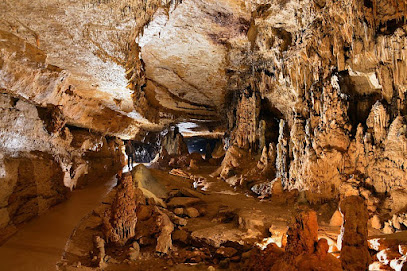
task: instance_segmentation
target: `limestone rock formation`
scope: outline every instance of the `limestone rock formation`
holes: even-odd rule
[[[315,251],[315,245],[318,240],[318,236],[317,232],[318,226],[316,213],[312,211],[308,212],[303,212],[298,215],[295,219],[295,223],[288,229],[287,234],[287,243],[285,249],[286,252],[294,257],[304,253],[310,254]]]
[[[167,192],[165,187],[161,184],[152,176],[150,172],[143,164],[139,164],[133,169],[131,173],[133,182],[136,187],[141,190],[146,198],[152,198],[158,203],[164,204],[162,199],[167,197]]]
[[[341,231],[341,235],[339,238],[340,242],[339,246],[341,249],[341,254],[340,259],[344,270],[368,270],[371,259],[369,254],[367,241],[368,231],[367,225],[368,217],[367,209],[363,199],[357,196],[350,196],[343,200],[340,205],[340,210],[343,215],[344,219]]]
[[[157,241],[156,252],[167,254],[172,248],[172,235],[171,235],[174,230],[174,226],[169,217],[164,213],[158,210],[159,215],[157,223],[160,230],[160,232]]]
[[[181,133],[179,131],[178,127],[173,127],[173,129],[169,129],[164,137],[163,137],[161,146],[164,148],[169,155],[184,155],[189,153],[188,148]]]
[[[1,93],[0,98],[0,182],[2,192],[0,196],[1,227],[4,233],[15,231],[15,226],[43,213],[52,206],[66,199],[70,190],[100,177],[121,167],[120,140],[107,139],[103,136],[80,129],[71,129],[65,126],[65,121],[60,114],[60,110],[53,107],[43,109],[34,105],[25,99],[17,99],[6,93]]]
[[[318,241],[318,226],[316,213],[313,211],[305,211],[300,213],[296,216],[295,220],[290,226],[287,232],[287,243],[284,248],[284,250],[280,248],[274,243],[269,244],[266,249],[253,257],[249,263],[248,270],[296,270],[342,270],[340,261],[330,254],[328,252],[329,247],[326,239],[322,238]]]
[[[343,215],[341,262],[344,270],[366,270],[370,261],[367,246],[367,221],[377,230],[388,233],[405,230],[407,203],[407,5],[406,0],[156,0],[135,1],[115,0],[79,0],[71,1],[49,0],[3,0],[0,4],[0,163],[0,240],[16,231],[18,226],[67,198],[69,192],[120,170],[123,165],[123,140],[131,140],[142,146],[151,146],[158,155],[152,166],[183,178],[190,188],[227,187],[231,203],[243,194],[256,200],[278,202],[278,198],[291,198],[295,207],[317,206],[326,223],[340,201],[341,216],[337,211],[330,221],[331,226],[338,226]],[[154,245],[160,254],[169,254],[172,246],[171,234],[189,220],[199,220],[204,212],[193,204],[202,202],[190,192],[180,195],[171,194],[141,165],[130,174],[118,173],[120,182],[115,200],[106,215],[104,223],[107,250],[112,242],[124,248],[127,241],[137,241],[141,246]],[[263,252],[253,251],[266,264],[258,269],[281,270],[341,269],[326,248],[333,240],[318,239],[316,214],[311,212],[299,215],[289,230],[285,250],[271,245]],[[217,265],[227,268],[244,253],[225,249],[192,248],[175,256],[197,262],[206,260],[216,251]],[[205,147],[205,162],[200,154],[188,154],[187,135],[223,139],[224,150],[219,142],[215,151]],[[388,247],[375,252],[375,262],[401,270],[404,254]],[[219,242],[204,235],[209,231],[195,230],[195,241],[207,240],[220,246]],[[213,226],[212,233],[231,227],[230,223]],[[236,240],[241,237],[239,230],[234,229]],[[180,217],[166,209],[167,203]],[[153,158],[140,152],[140,157]]]
[[[136,231],[137,217],[136,210],[137,202],[136,193],[131,174],[124,174],[119,182],[119,187],[115,199],[112,204],[111,208],[106,211],[103,224],[104,228],[104,233],[108,242],[116,243],[123,246],[129,239],[133,238],[136,234],[135,229]]]

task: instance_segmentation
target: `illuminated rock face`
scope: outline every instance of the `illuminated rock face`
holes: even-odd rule
[[[122,139],[144,139],[147,131],[159,132],[168,125],[183,122],[197,123],[211,134],[226,132],[225,139],[231,146],[217,175],[230,179],[235,172],[239,173],[239,183],[244,183],[245,176],[256,177],[257,172],[242,169],[252,165],[261,172],[262,182],[270,182],[277,178],[285,190],[302,190],[310,203],[359,195],[367,200],[369,215],[377,214],[380,201],[394,213],[403,209],[407,198],[406,134],[407,48],[406,4],[404,0],[344,0],[264,1],[242,0],[130,1],[119,0],[101,1],[55,1],[23,0],[17,5],[10,0],[0,2],[0,106],[0,178],[11,180],[6,164],[8,158],[27,158],[40,152],[50,155],[49,163],[61,166],[55,174],[65,187],[73,188],[80,177],[93,169],[84,163],[83,154],[99,149],[107,157],[118,160]],[[185,152],[179,136],[176,142],[163,142],[175,148],[164,150],[171,154]],[[13,192],[15,180],[5,187],[4,203]],[[77,127],[91,131],[85,136],[75,131]],[[9,218],[5,215],[0,225],[8,225]],[[385,198],[379,200],[375,193],[382,193]],[[6,204],[1,204],[1,214],[5,213]],[[107,140],[104,135],[119,138]],[[256,160],[263,153],[260,164]]]
[[[0,195],[0,232],[0,240],[15,231],[17,225],[27,221],[37,215],[43,213],[52,206],[66,199],[70,190],[106,175],[109,171],[121,168],[121,141],[107,138],[83,129],[71,129],[64,126],[64,120],[60,118],[59,110],[37,107],[27,100],[12,97],[8,94],[0,94],[0,186],[2,191]]]

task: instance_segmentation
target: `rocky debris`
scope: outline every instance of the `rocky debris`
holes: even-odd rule
[[[260,211],[256,210],[257,211],[249,210],[251,211],[245,210],[241,210],[237,212],[237,221],[240,229],[244,229],[254,237],[261,237],[270,227],[270,225],[266,222],[266,218]]]
[[[283,186],[281,178],[275,178],[271,183],[271,195],[274,196],[281,196],[283,193]]]
[[[200,263],[205,262],[210,260],[211,256],[211,252],[206,248],[199,248],[193,247],[191,248],[187,248],[178,250],[178,251],[173,253],[173,256],[176,261],[182,263]]]
[[[391,248],[393,248],[398,251],[398,247],[400,242],[396,239],[389,238],[383,237],[374,237],[369,239],[368,238],[368,243],[369,249],[379,252],[379,251]]]
[[[183,230],[174,230],[173,235],[172,233],[172,238],[174,242],[178,241],[179,242],[186,244],[190,235],[187,231]]]
[[[226,247],[222,246],[216,250],[215,255],[223,258],[231,258],[237,254],[238,252],[235,248],[231,247]]]
[[[188,207],[186,208],[185,209],[185,213],[188,217],[193,218],[195,218],[199,216],[200,214],[198,210],[196,208],[192,207]]]
[[[284,254],[284,249],[280,248],[274,243],[270,243],[264,250],[255,249],[258,251],[251,251],[251,253],[247,256],[245,256],[246,260],[247,264],[247,268],[245,269],[252,271],[258,270],[262,271],[266,271],[270,270],[270,269]]]
[[[124,174],[119,182],[119,185],[116,196],[110,208],[106,210],[103,220],[104,233],[108,242],[116,243],[122,246],[130,239],[136,235],[137,213],[136,214],[137,201],[136,190],[133,184],[133,180],[131,174]]]
[[[238,173],[233,171],[241,167],[246,155],[245,151],[240,149],[236,146],[232,145],[228,149],[223,160],[221,165],[215,172],[211,174],[211,176],[216,177],[220,176],[223,179],[227,179],[233,175],[237,175],[235,174]]]
[[[376,260],[370,266],[370,270],[380,267],[380,270],[404,270],[407,263],[406,254],[405,255],[406,240],[398,240],[397,238],[384,236],[384,237],[374,238],[368,239],[369,248],[375,253],[372,258]]]
[[[344,199],[340,204],[340,211],[343,216],[343,224],[341,230],[341,234],[338,238],[338,245],[341,250],[340,258],[342,266],[345,270],[367,270],[371,261],[371,258],[368,249],[367,239],[368,233],[367,223],[369,218],[366,205],[363,199],[357,196],[351,196]]]
[[[266,197],[267,196],[271,195],[271,184],[270,182],[266,182],[264,183],[256,184],[252,186],[250,190],[254,193],[260,196]]]
[[[158,157],[153,161],[152,165],[153,167],[162,168],[171,167],[169,168],[183,169],[189,167],[196,168],[205,162],[202,158],[200,154],[194,153],[189,154],[187,149],[179,150],[180,154],[174,153],[170,154],[164,146],[161,147]],[[185,145],[185,148],[188,146]],[[181,134],[178,135],[182,136]],[[184,142],[183,144],[187,143]]]
[[[243,245],[245,243],[244,239],[252,236],[247,236],[247,233],[241,230],[236,228],[229,224],[217,224],[217,225],[201,229],[196,230],[191,233],[191,239],[196,242],[200,244],[206,244],[211,246],[215,248],[219,248],[223,244],[231,242],[239,245]]]
[[[382,228],[382,224],[379,217],[376,215],[373,216],[373,217],[369,219],[369,224],[372,228],[376,229],[380,229]]]
[[[174,214],[175,214],[179,216],[180,216],[184,214],[184,209],[182,208],[175,208],[174,210]]]
[[[385,203],[392,211],[392,213],[397,213],[401,211],[403,211],[403,209],[407,208],[407,191],[400,189],[396,189],[390,192],[390,196]]]
[[[228,223],[239,220],[238,219],[238,211],[237,209],[233,209],[227,206],[220,206],[215,216],[212,220],[213,222],[220,223]]]
[[[191,174],[183,170],[179,169],[172,169],[169,173],[169,174],[177,176],[188,179],[191,177]]]
[[[405,213],[400,213],[398,214],[394,214],[390,220],[384,221],[383,225],[383,229],[379,217],[378,219],[377,215],[375,220],[378,222],[375,222],[376,229],[382,229],[383,233],[388,234],[396,232],[399,232],[407,228],[407,214]],[[373,220],[372,222],[372,227],[373,225]]]
[[[261,198],[272,197],[273,200],[283,201],[288,201],[291,199],[295,198],[299,195],[298,194],[296,190],[288,191],[284,191],[282,184],[281,178],[276,178],[270,182],[267,182],[256,184],[251,187],[251,191],[256,194]]]
[[[204,177],[196,175],[191,174],[183,170],[179,169],[172,169],[169,173],[169,174],[185,178],[194,181],[194,186],[195,188],[200,187],[205,187],[206,180]]]
[[[287,232],[287,243],[284,249],[278,247],[275,243],[271,243],[262,251],[255,251],[247,263],[247,270],[322,270],[342,270],[340,261],[327,252],[329,248],[327,240],[322,238],[318,241],[318,227],[316,213],[313,211],[304,211],[297,215],[294,223],[291,224]]]
[[[180,217],[177,215],[171,212],[164,208],[160,208],[161,212],[165,213],[175,225],[179,226],[183,226],[187,225],[187,220],[184,218]]]

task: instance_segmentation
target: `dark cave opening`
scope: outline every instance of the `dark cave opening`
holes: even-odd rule
[[[338,74],[339,84],[342,92],[348,96],[348,109],[347,113],[350,122],[352,126],[352,134],[356,134],[356,129],[359,123],[365,124],[370,112],[372,107],[380,99],[382,103],[387,104],[387,103],[383,98],[380,92],[362,90],[360,85],[356,85],[347,71]]]
[[[195,136],[191,137],[185,138],[186,144],[187,144],[189,153],[198,153],[202,155],[204,155],[206,152],[207,145],[209,145],[211,152],[215,149],[216,144],[220,142],[220,139],[209,138],[197,136]]]
[[[276,108],[270,101],[266,99],[262,99],[261,101],[260,108],[259,120],[264,120],[266,124],[265,131],[265,136],[266,142],[272,142],[277,143],[279,135],[279,124],[280,120],[284,118],[284,117],[281,111]]]

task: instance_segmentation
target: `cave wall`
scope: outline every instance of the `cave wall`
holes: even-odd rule
[[[176,1],[152,0],[130,4],[117,0],[87,3],[81,0],[71,4],[69,12],[77,12],[78,16],[63,15],[62,23],[48,18],[51,24],[72,37],[67,46],[46,29],[34,20],[31,31],[15,18],[0,25],[0,88],[2,92],[0,134],[2,159],[26,157],[37,160],[36,152],[50,154],[62,170],[64,186],[72,187],[84,182],[83,173],[93,171],[96,177],[102,166],[109,163],[111,149],[117,153],[121,142],[91,133],[65,127],[75,126],[126,139],[134,138],[141,129],[158,132],[166,125],[181,120],[220,121],[227,129],[226,138],[241,149],[250,150],[259,156],[268,152],[274,173],[269,178],[280,177],[285,188],[306,190],[309,199],[317,201],[339,197],[347,193],[361,193],[361,187],[386,194],[405,189],[405,126],[407,79],[406,47],[407,39],[406,13],[407,5],[404,0],[302,0],[232,0],[217,2],[204,0]],[[113,61],[109,69],[120,71],[120,86],[125,81],[125,96],[120,98],[115,87],[102,91],[96,87],[100,82],[82,69],[90,70],[98,76],[117,74],[100,69]],[[44,12],[58,12],[70,4],[57,5],[52,1],[31,13],[31,5],[37,5],[36,1],[23,1],[18,11],[26,16],[25,21]],[[186,149],[179,135],[170,133],[161,143],[169,153],[181,153]],[[107,25],[112,25],[111,20],[129,22],[123,30],[99,31]],[[89,20],[103,13],[99,25],[77,24],[77,18]],[[86,161],[100,159],[93,167],[84,166]],[[3,161],[0,172],[7,175]],[[44,30],[44,38],[34,31]],[[5,17],[12,9],[5,8]]]
[[[59,107],[64,118],[69,125],[91,129],[95,131],[113,136],[128,138],[137,133],[143,124],[143,118],[137,118],[137,114],[126,109],[118,108],[116,103],[121,104],[118,100],[114,101],[111,94],[106,92],[100,92],[90,89],[82,89],[73,76],[74,72],[60,68],[60,67],[50,64],[46,52],[16,35],[0,29],[0,90],[14,97],[25,99],[38,106],[43,107],[52,106]]]
[[[406,114],[407,68],[406,58],[407,50],[407,25],[405,19],[407,7],[405,1],[363,1],[347,0],[335,1],[318,1],[272,1],[253,6],[252,13],[257,32],[251,54],[252,70],[242,82],[239,97],[249,88],[263,101],[271,104],[281,115],[274,112],[275,117],[283,120],[286,124],[278,139],[273,142],[277,147],[277,164],[288,160],[288,166],[283,171],[287,177],[284,186],[288,189],[306,190],[309,200],[315,201],[337,198],[348,193],[360,194],[364,188],[388,195],[394,191],[405,190],[407,173],[404,163],[406,159]],[[235,131],[234,144],[243,147],[241,138],[250,138],[253,133],[250,128],[240,129],[247,126],[247,110],[240,109],[246,102],[241,97],[228,110],[234,121],[229,127]],[[262,130],[259,119],[250,122],[256,126],[256,142],[261,145]],[[253,103],[250,112],[256,112],[257,108]]]
[[[107,174],[114,175],[123,165],[122,144],[121,140],[106,137],[102,135],[79,128],[65,126],[65,121],[59,119],[54,111],[39,107],[23,99],[14,97],[2,92],[0,96],[0,230],[0,241],[16,231],[18,225],[42,213],[52,206],[63,201],[69,196],[69,192],[74,188],[102,178],[106,178]]]

